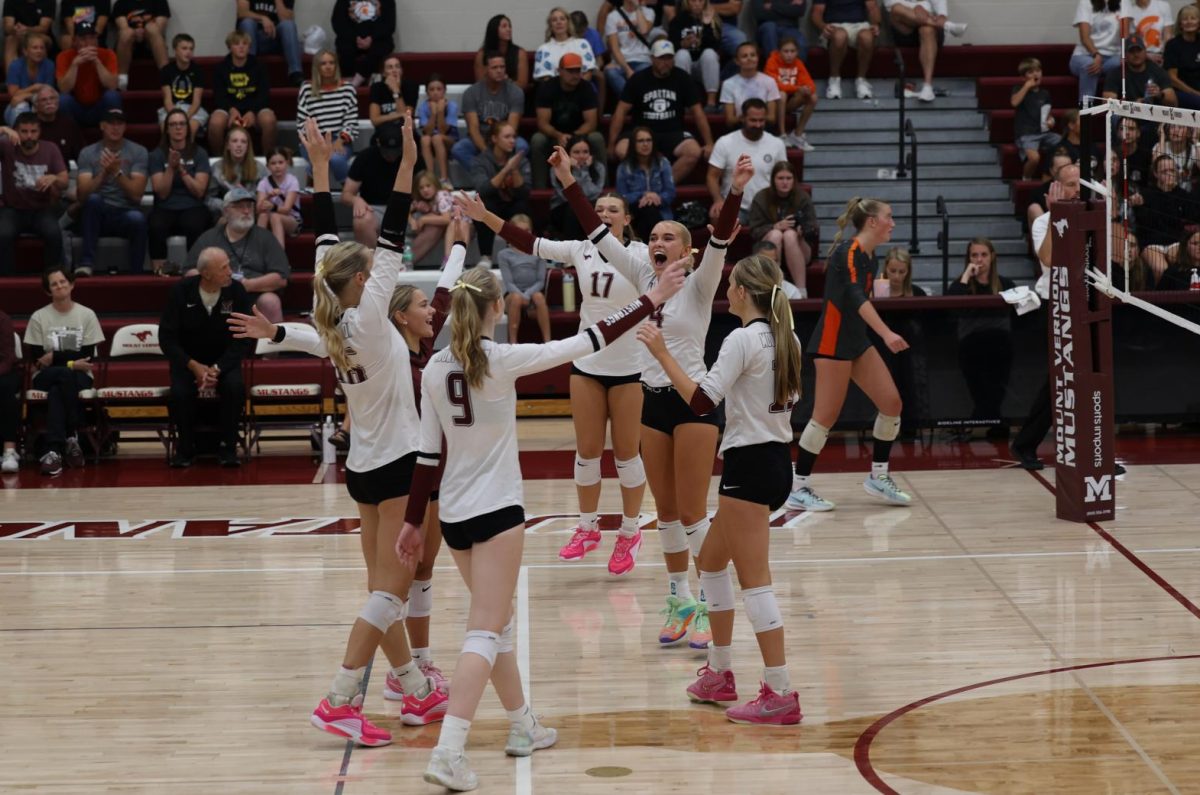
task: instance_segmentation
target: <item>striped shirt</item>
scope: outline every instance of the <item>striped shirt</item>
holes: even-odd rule
[[[332,90],[322,90],[319,94],[313,91],[311,82],[307,81],[302,85],[298,98],[296,122],[299,129],[310,116],[316,118],[320,131],[336,136],[343,133],[348,134],[350,141],[357,137],[359,115],[357,93],[352,85],[345,83]]]

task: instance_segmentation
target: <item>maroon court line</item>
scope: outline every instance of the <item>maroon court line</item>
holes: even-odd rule
[[[886,795],[902,795],[881,778],[872,765],[870,759],[870,747],[882,730],[897,719],[931,703],[966,692],[1013,681],[1065,672],[1143,663],[1177,660],[1200,659],[1200,654],[1192,654],[1110,661],[1061,667],[1045,670],[1007,676],[949,690],[908,704],[880,718],[863,732],[856,742],[854,749],[855,764],[863,778],[877,790]]]

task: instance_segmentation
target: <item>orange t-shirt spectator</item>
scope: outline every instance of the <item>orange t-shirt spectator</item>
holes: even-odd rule
[[[806,87],[815,94],[816,90],[815,82],[807,70],[804,63],[797,57],[790,63],[785,62],[778,50],[771,53],[762,72],[775,79],[781,93],[786,94],[793,94],[802,87]]]
[[[62,110],[69,112],[81,126],[94,126],[98,124],[100,116],[108,109],[121,107],[120,94],[116,91],[117,79],[117,57],[114,51],[100,46],[94,27],[86,23],[80,23],[75,29],[74,48],[61,52],[56,59],[56,79],[62,92],[60,101]]]

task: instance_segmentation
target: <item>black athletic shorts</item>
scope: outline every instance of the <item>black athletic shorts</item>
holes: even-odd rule
[[[475,544],[484,542],[514,527],[524,526],[525,518],[523,506],[517,505],[504,508],[464,520],[456,522],[441,521],[442,537],[451,549],[462,551],[468,550]]]
[[[385,465],[365,472],[356,472],[346,469],[346,486],[350,495],[357,503],[376,506],[386,500],[404,497],[409,494],[417,455],[415,451]]]
[[[893,44],[898,47],[907,47],[918,48],[920,44],[919,28],[910,33],[906,34],[900,32],[893,26],[891,26]],[[937,45],[940,49],[944,45],[945,37],[945,32],[943,28],[936,28],[936,35]]]
[[[651,387],[643,384],[643,402],[641,424],[670,436],[678,425],[690,423],[708,424],[719,428],[721,424],[719,416],[716,412],[705,415],[696,414],[678,392],[672,387]]]
[[[598,382],[606,389],[610,389],[614,387],[628,384],[639,383],[641,375],[640,372],[627,375],[598,375],[585,372],[574,365],[571,366],[571,375],[576,375],[591,379]]]
[[[672,162],[675,158],[675,149],[685,140],[693,138],[691,134],[683,130],[673,132],[662,132],[652,133],[657,151]],[[632,140],[630,140],[630,146],[632,146]]]
[[[792,480],[792,466],[789,445],[783,442],[769,442],[727,449],[723,455],[723,472],[719,488],[720,495],[768,506],[772,511],[781,507],[789,496]]]

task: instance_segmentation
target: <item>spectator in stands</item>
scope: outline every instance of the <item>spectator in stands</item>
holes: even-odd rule
[[[554,7],[548,14],[545,41],[535,52],[534,70],[533,77],[535,81],[546,80],[557,76],[562,57],[569,52],[579,56],[582,62],[582,75],[585,80],[602,79],[594,52],[585,39],[581,38],[572,23],[569,14],[562,7]],[[485,65],[488,56],[485,52]]]
[[[1200,273],[1200,231],[1185,231],[1179,240],[1163,252],[1147,249],[1143,254],[1143,259],[1150,270],[1158,275],[1155,290],[1189,290],[1193,274]]]
[[[91,25],[81,23],[75,27],[75,48],[59,53],[56,60],[56,81],[62,93],[60,102],[63,111],[69,114],[82,126],[95,126],[107,110],[121,107],[122,103],[117,87],[117,55],[111,50],[99,46],[97,33]]]
[[[607,169],[604,162],[593,157],[590,144],[587,138],[572,135],[564,148],[570,157],[572,173],[590,204],[594,204],[603,192],[607,176]],[[561,185],[553,173],[550,180],[555,193],[551,200],[551,219],[561,239],[581,240],[585,239],[585,233],[568,204]]]
[[[518,343],[522,317],[531,310],[535,317],[544,343],[551,340],[549,308],[544,292],[549,265],[546,261],[532,254],[526,254],[511,246],[506,246],[496,256],[501,273],[505,298],[506,315],[508,320],[508,343]],[[511,216],[511,224],[532,234],[532,221],[525,213]]]
[[[574,29],[591,47],[598,66],[603,66],[608,62],[607,49],[604,43],[603,36],[594,28],[590,27],[587,15],[581,9],[570,12],[570,21]],[[673,9],[673,6],[668,6],[667,9]],[[605,2],[602,6],[609,4]]]
[[[635,75],[626,85],[609,126],[609,149],[619,160],[625,157],[629,144],[627,139],[619,139],[627,116],[631,117],[635,125],[650,127],[654,135],[656,149],[674,160],[672,171],[674,182],[678,184],[689,176],[700,158],[712,153],[713,141],[707,118],[690,76],[674,66],[674,47],[668,40],[659,40],[652,44],[652,67]],[[690,112],[703,141],[703,146],[684,129],[684,116]]]
[[[1026,207],[1026,222],[1031,225],[1035,219],[1049,210],[1047,195],[1050,187],[1062,167],[1073,163],[1071,157],[1065,151],[1061,151],[1052,157],[1049,172],[1049,178],[1030,194],[1030,201]]]
[[[685,0],[685,6],[678,10],[670,22],[668,37],[675,48],[675,66],[695,78],[699,78],[706,92],[706,112],[718,112],[718,94],[721,68],[719,52],[721,44],[721,21],[708,0]]]
[[[1193,110],[1200,109],[1200,26],[1200,9],[1194,5],[1185,5],[1180,9],[1176,21],[1176,35],[1167,42],[1164,49],[1163,65],[1166,69],[1171,80],[1171,85],[1175,90],[1180,106]]]
[[[403,119],[407,110],[417,104],[421,86],[417,82],[403,77],[403,66],[400,54],[392,53],[385,58],[382,64],[382,79],[371,85],[369,97],[369,117],[373,126],[377,129],[386,124],[394,124]]]
[[[633,144],[618,167],[616,177],[616,191],[622,195],[631,211],[632,226],[641,239],[649,239],[650,232],[656,224],[663,220],[674,220],[671,206],[677,192],[670,162],[657,150],[653,131],[647,126],[638,126],[633,130],[631,137]]]
[[[237,440],[245,398],[245,390],[241,370],[242,359],[249,352],[245,341],[234,338],[226,323],[232,312],[250,314],[251,301],[243,284],[235,279],[227,250],[220,248],[203,248],[197,256],[197,274],[181,280],[172,289],[160,321],[159,342],[171,366],[170,408],[178,439],[170,465],[179,469],[191,466],[196,450],[195,428],[196,404],[201,392],[215,391],[219,402],[220,431],[218,457],[221,467],[238,467]]]
[[[18,55],[18,46],[23,44],[23,37],[28,32],[37,32],[50,37],[55,9],[55,0],[4,0],[3,9],[3,26],[5,38],[4,57],[4,65],[6,72]]]
[[[1143,138],[1141,128],[1137,120],[1123,116],[1119,121],[1115,137],[1120,147],[1115,152],[1118,160],[1110,166],[1115,169],[1122,182],[1116,186],[1124,196],[1123,181],[1127,178],[1130,184],[1129,189],[1130,194],[1138,193],[1151,176],[1150,159],[1152,148],[1151,143]],[[1120,169],[1123,161],[1124,169]]]
[[[1174,25],[1171,14],[1170,5],[1166,0],[1132,0],[1122,5],[1122,16],[1129,19],[1127,30],[1141,35],[1146,45],[1147,56],[1153,62],[1161,66],[1164,60],[1164,48],[1174,34]]]
[[[1150,247],[1142,251],[1136,234],[1123,223],[1114,221],[1111,230],[1109,246],[1109,265],[1108,274],[1113,284],[1119,288],[1131,292],[1141,292],[1154,287],[1154,276],[1148,273],[1149,269],[1144,262],[1144,253],[1151,251]],[[1128,280],[1126,282],[1126,264],[1130,265]]]
[[[204,94],[204,79],[202,70],[193,61],[195,43],[193,38],[185,33],[179,33],[172,39],[173,59],[160,70],[160,81],[163,97],[163,107],[158,110],[158,119],[160,126],[169,111],[178,108],[185,112],[188,118],[191,136],[195,138],[208,121],[209,113],[202,105]]]
[[[84,467],[84,457],[77,436],[77,429],[82,421],[78,396],[80,391],[91,388],[97,347],[105,338],[95,311],[72,300],[74,277],[59,266],[42,273],[42,285],[52,302],[32,315],[25,331],[24,342],[34,363],[33,388],[46,392],[46,436],[47,448],[40,461],[42,475],[53,476],[62,472],[64,457],[69,467]]]
[[[4,112],[4,120],[7,125],[13,126],[18,115],[31,110],[34,98],[44,86],[55,86],[55,64],[48,59],[47,53],[50,42],[49,37],[36,31],[29,31],[22,38],[22,56],[15,59],[10,65],[7,72],[8,105]]]
[[[277,121],[269,101],[270,84],[265,68],[249,53],[250,37],[241,31],[234,31],[224,39],[229,53],[214,70],[214,84],[215,108],[210,117],[208,131],[210,147],[214,152],[223,145],[227,128],[243,128],[249,131],[260,129],[262,150],[267,151],[275,146]]]
[[[1119,65],[1105,72],[1103,91],[1104,98],[1121,98],[1152,104],[1178,106],[1178,99],[1171,85],[1169,76],[1164,69],[1157,64],[1148,60],[1144,42],[1140,35],[1133,34],[1125,38],[1125,62],[1123,68]]]
[[[771,186],[774,166],[778,163],[787,161],[787,152],[782,140],[766,131],[768,113],[767,104],[760,99],[752,98],[744,101],[741,107],[744,122],[741,128],[730,132],[718,139],[708,162],[706,184],[711,198],[710,217],[714,222],[719,215],[730,186],[738,159],[743,154],[750,155],[754,162],[755,174],[747,184],[742,196],[739,220],[743,225],[748,222],[751,204],[758,192]]]
[[[752,0],[752,16],[757,29],[757,41],[762,53],[772,53],[779,49],[783,38],[792,38],[798,45],[800,60],[807,61],[808,43],[802,31],[804,14],[808,0]]]
[[[1081,103],[1086,96],[1097,96],[1104,73],[1120,65],[1121,9],[1123,0],[1079,0],[1073,23],[1078,30],[1079,42],[1073,51],[1069,64],[1069,71],[1079,79],[1079,97]]]
[[[85,21],[91,23],[96,29],[101,41],[105,39],[111,15],[111,0],[62,0],[60,8],[60,23],[59,50],[72,49],[75,24]]]
[[[923,297],[927,295],[926,291],[918,285],[912,284],[912,257],[908,250],[896,247],[891,249],[885,254],[882,272],[882,278],[875,280],[874,297]]]
[[[15,272],[14,249],[18,234],[31,232],[43,241],[43,261],[46,269],[62,264],[62,236],[58,220],[61,215],[59,200],[69,183],[67,166],[57,146],[40,140],[40,125],[35,114],[26,112],[17,117],[15,129],[0,128],[0,174],[3,180],[4,207],[0,209],[0,276],[11,275]]]
[[[243,188],[247,190],[254,190],[265,172],[255,158],[252,141],[247,131],[242,128],[232,128],[227,134],[221,157],[211,174],[209,195],[206,202],[210,212],[224,222],[224,196],[234,188]]]
[[[1192,137],[1192,128],[1174,124],[1165,124],[1160,127],[1160,141],[1154,145],[1151,153],[1152,163],[1160,156],[1169,156],[1175,164],[1180,187],[1189,192],[1193,189],[1192,181],[1200,166],[1197,159],[1198,147]]]
[[[101,140],[84,148],[78,158],[77,199],[81,203],[82,251],[76,275],[91,275],[96,262],[97,244],[102,233],[124,237],[129,243],[129,271],[136,274],[144,272],[147,240],[147,219],[140,209],[148,178],[148,153],[145,147],[125,138],[126,120],[122,109],[109,109],[100,120]],[[116,273],[115,263],[109,263],[109,273]],[[77,39],[81,38],[80,26],[76,26]]]
[[[236,0],[237,29],[250,36],[250,54],[257,56],[260,51],[265,54],[283,53],[289,80],[295,87],[301,85],[304,78],[301,59],[302,51],[294,14],[295,0]]]
[[[1066,111],[1063,116],[1063,136],[1055,150],[1064,150],[1070,157],[1072,162],[1079,163],[1083,154],[1079,113],[1078,109],[1073,108]],[[1092,161],[1093,169],[1099,168],[1099,160],[1097,156],[1098,149],[1094,143],[1093,150],[1089,155]]]
[[[77,160],[83,146],[82,134],[77,123],[73,117],[60,111],[59,93],[53,87],[45,86],[36,94],[34,109],[41,127],[41,140],[54,143],[58,146],[65,161]]]
[[[964,35],[968,24],[949,21],[948,16],[947,0],[884,0],[893,30],[893,40],[897,47],[919,47],[919,58],[923,75],[923,85],[915,97],[924,102],[932,102],[935,98],[933,79],[938,50],[943,43],[946,31],[957,37]]]
[[[780,135],[786,145],[796,147],[806,152],[812,151],[816,148],[806,139],[805,129],[818,103],[816,85],[799,57],[796,42],[790,38],[785,38],[780,45],[780,49],[770,54],[765,69],[765,74],[776,82],[780,94],[778,121]],[[792,115],[796,115],[796,123],[793,132],[787,132],[786,121]]]
[[[1179,230],[1185,224],[1195,222],[1200,216],[1191,195],[1179,186],[1178,171],[1172,158],[1167,155],[1161,155],[1153,160],[1154,181],[1143,190],[1143,202],[1135,211],[1138,235],[1142,246],[1160,249],[1177,242]],[[1156,266],[1154,274],[1157,279],[1162,271]]]
[[[287,147],[278,147],[267,153],[267,175],[257,183],[257,222],[259,227],[270,230],[281,248],[286,248],[286,239],[298,234],[302,221],[299,207],[300,187],[298,180],[290,171],[293,154]]]
[[[426,98],[418,107],[416,117],[419,128],[422,156],[427,168],[431,169],[440,186],[450,190],[449,153],[459,137],[458,123],[459,109],[458,103],[447,98],[447,88],[444,79],[437,73],[431,73],[426,85]]]
[[[224,198],[224,223],[203,233],[190,248],[188,255],[189,267],[197,268],[206,249],[217,248],[225,253],[227,263],[232,263],[232,278],[240,283],[255,305],[272,323],[282,322],[282,307],[279,294],[287,285],[290,274],[290,266],[284,249],[270,232],[257,226],[255,218],[256,195],[252,190],[233,188]],[[186,275],[195,275],[194,269]]]
[[[0,461],[0,474],[13,474],[19,471],[19,459],[16,446],[20,411],[17,394],[22,387],[22,374],[18,364],[20,358],[17,349],[19,342],[15,336],[11,317],[0,309],[0,441],[3,445],[3,455]]]
[[[613,94],[619,96],[627,80],[637,72],[647,68],[650,61],[649,35],[655,20],[655,12],[637,0],[623,0],[607,17],[605,31],[606,45],[613,61],[605,71],[606,82]]]
[[[347,75],[352,85],[356,88],[368,82],[369,77],[378,71],[383,58],[394,50],[394,35],[396,24],[396,0],[336,0],[333,8],[331,21],[335,36],[335,44],[342,74]]]
[[[114,21],[118,33],[117,52],[119,67],[119,90],[127,90],[129,66],[136,50],[144,53],[148,51],[154,62],[156,68],[160,69],[168,63],[166,29],[171,15],[168,0],[116,0],[113,10]]]
[[[721,21],[722,47],[725,54],[731,57],[735,55],[739,46],[748,40],[748,36],[739,26],[739,18],[743,5],[743,0],[726,0],[722,2],[716,2],[712,4],[713,10],[716,11]]]
[[[372,146],[359,153],[352,164],[341,193],[341,202],[352,207],[354,239],[365,246],[372,245],[378,240],[379,231],[396,174],[399,169],[402,151],[401,130],[397,127],[388,127],[381,130],[375,135]]]
[[[1007,438],[1008,427],[999,421],[1003,416],[1001,408],[1010,375],[1013,355],[1010,312],[988,308],[960,310],[958,319],[959,361],[974,405],[971,420],[994,421],[987,438]],[[1012,280],[998,274],[998,258],[992,243],[988,238],[978,237],[969,242],[964,270],[958,279],[950,284],[947,295],[995,295],[1014,286]]]
[[[537,127],[531,141],[533,188],[546,188],[549,184],[548,155],[556,145],[566,147],[570,138],[583,137],[589,142],[593,159],[602,162],[606,161],[604,139],[597,130],[599,114],[595,92],[582,82],[582,61],[576,53],[567,53],[562,58],[557,79],[545,81],[538,86],[535,100]]]
[[[855,85],[856,98],[869,99],[873,97],[873,92],[867,76],[880,33],[881,19],[879,8],[880,0],[814,0],[810,21],[820,34],[819,43],[828,49],[830,64],[830,72],[825,95],[827,99],[842,99],[840,71],[849,47],[855,49],[857,62]]]
[[[661,5],[661,26],[654,29],[650,38],[655,39],[664,34],[666,26],[672,21],[678,10],[677,5],[677,0],[639,0],[645,5],[652,6]],[[596,28],[602,30],[606,28],[609,15],[615,12],[617,5],[609,0],[603,0],[597,14]],[[583,24],[576,23],[575,28],[583,35],[581,31],[586,25],[586,16],[584,16]],[[572,12],[572,20],[575,21],[575,14],[580,12]],[[599,55],[600,51],[595,51]]]
[[[1038,58],[1024,58],[1018,66],[1018,71],[1025,81],[1021,84],[1012,87],[1010,103],[1015,110],[1014,125],[1016,144],[1020,158],[1024,161],[1023,178],[1027,180],[1033,179],[1038,174],[1042,149],[1057,146],[1062,137],[1052,130],[1056,122],[1051,114],[1052,104],[1049,91],[1041,87],[1042,65]]]
[[[482,46],[476,52],[474,62],[474,78],[477,83],[486,77],[486,67],[484,58],[487,53],[499,53],[505,60],[506,75],[524,91],[528,88],[530,79],[529,64],[526,51],[513,42],[511,21],[505,14],[497,14],[488,21]]]
[[[748,42],[739,46],[736,55],[738,73],[727,78],[721,85],[720,98],[727,127],[734,128],[744,123],[742,109],[746,100],[753,98],[761,100],[766,103],[768,120],[771,125],[781,125],[780,105],[781,93],[776,80],[758,71],[759,56],[757,47],[754,43]]]
[[[516,129],[524,110],[525,96],[519,87],[506,76],[504,58],[494,52],[484,56],[488,71],[484,79],[474,84],[465,91],[462,101],[462,112],[467,123],[468,135],[460,140],[452,147],[451,155],[465,169],[470,170],[474,161],[479,154],[489,148],[488,142],[493,128],[499,123],[506,123]],[[528,143],[518,137],[517,146],[524,154],[529,151]]]
[[[511,217],[515,214],[528,212],[528,198],[530,190],[531,174],[528,157],[517,149],[516,127],[507,121],[491,125],[489,148],[475,157],[471,169],[472,188],[477,191],[488,210],[502,217]],[[495,234],[485,223],[475,223],[481,254],[480,265],[490,267]]]
[[[813,202],[796,177],[794,166],[786,159],[775,162],[770,169],[770,183],[753,194],[747,222],[753,241],[766,240],[782,251],[781,265],[785,265],[793,283],[801,293],[800,298],[808,298],[806,284],[807,268],[812,259],[811,245],[806,238],[815,237],[820,227]]]
[[[310,116],[316,119],[321,133],[332,135],[333,149],[329,165],[331,180],[341,183],[346,177],[353,152],[352,145],[358,134],[358,101],[355,87],[343,81],[336,55],[331,50],[322,50],[314,56],[312,64],[312,79],[304,83],[300,90],[297,102],[297,125],[302,125]],[[307,159],[307,153],[301,144],[300,155]]]
[[[163,121],[161,144],[149,156],[149,173],[155,200],[148,227],[150,256],[153,272],[157,275],[164,275],[168,250],[167,238],[172,235],[184,235],[189,249],[211,225],[211,217],[205,202],[211,171],[207,152],[195,143],[186,112],[177,108],[168,113]],[[177,264],[171,272],[180,271]]]
[[[446,254],[453,241],[446,240],[446,232],[452,220],[453,200],[449,191],[443,189],[434,176],[429,171],[422,171],[414,179],[413,201],[411,205],[408,226],[409,244],[412,250],[413,263],[420,261],[441,243]]]

